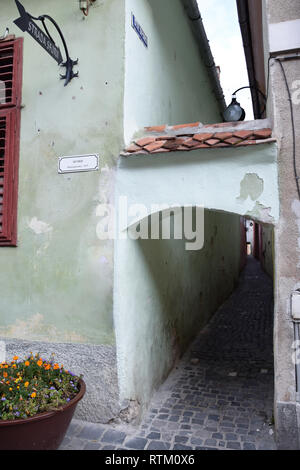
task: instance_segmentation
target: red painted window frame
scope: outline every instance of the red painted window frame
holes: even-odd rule
[[[19,159],[20,129],[20,114],[22,83],[22,71],[23,65],[22,61],[23,47],[23,39],[19,38],[14,40],[0,41],[0,52],[6,49],[13,50],[13,66],[12,89],[12,95],[11,100],[7,103],[0,105],[0,117],[5,118],[5,134],[4,157],[4,171],[2,211],[2,224],[0,230],[0,246],[17,246],[17,218],[18,196],[18,181]]]

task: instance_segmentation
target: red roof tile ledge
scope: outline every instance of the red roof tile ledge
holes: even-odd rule
[[[204,125],[199,122],[187,124],[171,126],[157,126],[145,128],[145,135],[135,139],[131,145],[120,156],[125,156],[143,154],[154,154],[178,151],[188,151],[205,148],[220,148],[245,146],[264,143],[276,142],[276,138],[272,138],[272,131],[269,119],[240,122],[221,123]]]

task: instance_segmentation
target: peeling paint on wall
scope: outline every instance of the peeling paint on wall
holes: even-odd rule
[[[262,194],[264,190],[264,180],[261,178],[255,173],[247,173],[243,179],[240,184],[240,196],[237,198],[245,201],[249,197],[254,201],[258,199]]]

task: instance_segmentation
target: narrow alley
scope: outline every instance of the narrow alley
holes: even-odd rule
[[[201,332],[167,380],[157,392],[142,423],[137,427],[123,424],[114,426],[88,423],[74,419],[60,449],[112,450],[116,449],[153,450],[195,450],[214,449],[225,450],[268,450],[275,449],[273,426],[273,291],[271,279],[261,270],[260,265],[253,257],[249,255],[247,265],[241,275],[238,287],[217,312],[207,327]]]

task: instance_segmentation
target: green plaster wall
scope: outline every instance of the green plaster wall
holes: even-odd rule
[[[233,290],[238,279],[240,263],[240,216],[212,211],[205,211],[204,222],[205,240],[203,249],[198,251],[185,251],[185,240],[127,240],[118,242],[118,276],[116,289],[118,314],[116,319],[117,327],[119,366],[119,379],[122,398],[136,399],[143,404],[148,402],[154,389],[160,385],[194,337]]]
[[[60,69],[52,58],[26,33],[24,43],[24,62],[20,162],[19,181],[18,248],[0,248],[1,269],[0,274],[0,336],[58,342],[80,342],[98,344],[110,344],[114,342],[112,310],[113,248],[112,242],[100,241],[96,236],[97,207],[100,203],[110,201],[113,193],[115,163],[123,144],[124,39],[124,2],[119,0],[104,0],[96,2],[86,19],[80,11],[78,1],[44,0],[23,0],[25,8],[35,16],[46,13],[52,16],[61,27],[73,59],[79,58],[79,78],[74,80],[65,88],[59,78]],[[57,170],[58,156],[99,153],[101,170],[97,172],[59,175]],[[19,15],[13,0],[1,0],[1,23],[3,32],[6,26],[18,37],[24,34],[12,23]]]
[[[213,123],[222,121],[220,113],[208,76],[207,70],[202,61],[198,45],[192,33],[190,23],[180,0],[126,0],[126,50],[125,83],[125,125],[124,129],[126,142],[130,141],[134,133],[146,126],[168,124],[173,125],[200,121],[204,123]],[[148,37],[148,48],[146,48],[131,25],[131,14],[132,12]]]
[[[261,261],[263,269],[273,278],[274,270],[274,230],[273,226],[269,225],[261,225],[262,237],[262,256]]]

